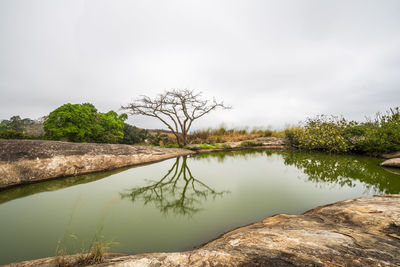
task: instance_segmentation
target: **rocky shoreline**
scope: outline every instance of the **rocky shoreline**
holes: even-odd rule
[[[118,144],[70,143],[66,142],[35,140],[10,140],[0,139],[0,189],[7,188],[13,186],[69,176],[105,171],[123,167],[155,162],[175,157],[195,153],[192,151],[183,149],[154,147],[146,146],[134,146]]]
[[[346,200],[315,208],[301,215],[291,215],[283,214],[272,216],[260,222],[236,229],[227,233],[197,249],[190,251],[170,253],[150,253],[134,255],[120,256],[111,255],[105,262],[96,266],[144,266],[148,267],[165,266],[329,266],[400,266],[400,195],[382,195],[371,197]],[[5,266],[14,267],[25,267],[29,266],[50,267],[56,265],[56,257],[10,264]],[[72,265],[77,256],[70,256],[67,259]]]
[[[167,148],[148,146],[137,146],[118,144],[73,143],[68,142],[37,140],[12,140],[0,139],[0,189],[52,179],[111,170],[124,167],[155,162],[175,157],[196,153],[224,151],[253,148],[258,149],[283,149],[287,148],[282,138],[262,138],[259,140],[255,140],[257,146],[251,147],[239,147],[240,142],[232,143],[231,149],[207,149],[193,150],[173,148]]]

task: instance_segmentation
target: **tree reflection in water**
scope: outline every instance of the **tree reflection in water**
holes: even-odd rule
[[[198,179],[194,178],[187,164],[187,156],[183,157],[178,157],[173,165],[163,177],[158,181],[149,181],[149,185],[142,187],[136,187],[128,190],[120,194],[122,198],[128,198],[133,202],[142,200],[146,204],[153,203],[164,215],[171,211],[172,212],[178,214],[191,216],[201,210],[200,207],[202,200],[207,200],[210,196],[214,199],[227,193],[230,191],[224,191],[218,192],[205,184]]]
[[[299,169],[308,176],[307,179],[315,183],[332,184],[337,184],[342,187],[345,186],[354,187],[357,181],[364,183],[367,189],[371,189],[379,193],[398,194],[400,191],[400,178],[398,174],[389,172],[378,165],[379,163],[377,159],[368,157],[349,155],[335,155],[311,152],[287,151],[282,153],[285,165],[289,165],[294,166]]]
[[[294,150],[281,151],[255,150],[240,150],[242,151],[222,152],[193,155],[193,159],[202,160],[211,160],[216,158],[218,162],[222,163],[229,158],[242,158],[246,160],[252,160],[253,157],[279,155],[283,158],[284,164],[288,166],[293,166],[300,170],[307,175],[306,179],[311,182],[324,186],[326,185],[330,186],[335,185],[353,187],[359,182],[364,183],[366,190],[372,190],[378,193],[396,194],[400,193],[400,170],[391,168],[383,168],[379,166],[379,160],[375,158],[356,155],[329,154],[325,153],[300,151]]]

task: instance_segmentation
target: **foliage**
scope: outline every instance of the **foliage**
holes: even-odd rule
[[[361,150],[372,153],[379,152],[385,152],[400,151],[400,107],[393,108],[395,109],[390,109],[387,113],[383,115],[377,114],[375,121],[369,123],[363,130],[363,134],[364,138],[360,140],[359,147]]]
[[[304,130],[298,132],[298,138],[299,148],[304,149],[318,150],[322,150],[330,152],[347,152],[355,148],[350,140],[345,134],[347,128],[356,122],[348,122],[343,118],[330,117],[321,115],[313,119],[308,119],[305,125]]]
[[[127,118],[127,115],[123,113],[123,114],[119,115],[114,111],[110,111],[106,113],[97,113],[97,123],[93,137],[93,141],[99,143],[117,143],[124,138],[124,134],[123,130],[124,128],[124,122]]]
[[[126,144],[130,144],[143,143],[148,136],[149,135],[148,131],[144,129],[140,129],[136,127],[126,123],[124,123],[123,134],[124,135],[123,138],[120,143]]]
[[[5,139],[23,139],[27,137],[20,131],[17,131],[12,129],[8,129],[10,130],[6,130],[0,131],[0,138]]]
[[[148,139],[151,145],[158,146],[161,144],[167,144],[168,142],[168,136],[164,133],[160,133],[162,132],[158,130],[155,134],[150,134],[148,135]]]
[[[45,138],[55,140],[63,140],[75,142],[86,142],[91,140],[96,131],[97,121],[97,110],[91,103],[77,104],[72,104],[68,103],[61,106],[50,113],[46,121],[44,122]]]
[[[307,150],[318,150],[337,153],[354,152],[378,153],[396,151],[400,150],[400,112],[399,108],[395,108],[383,115],[377,114],[375,120],[361,123],[353,121],[348,121],[343,118],[322,115],[315,118],[307,119],[302,127],[286,129],[285,134],[287,139],[292,146]]]
[[[21,117],[17,115],[18,116],[13,116],[7,120],[2,120],[0,123],[0,138],[9,139],[27,139],[40,138],[42,135],[42,123],[38,121],[27,118],[21,119]]]
[[[91,103],[77,104],[68,104],[63,105],[50,113],[48,117],[44,122],[45,138],[55,140],[63,140],[75,142],[87,142],[110,143],[116,143],[123,138],[123,133],[124,121],[128,117],[124,114],[118,115],[115,111],[110,111],[106,113],[98,113],[96,108]]]

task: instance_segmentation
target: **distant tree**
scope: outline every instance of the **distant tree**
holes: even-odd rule
[[[68,103],[51,112],[44,122],[45,139],[64,140],[75,142],[88,142],[111,143],[116,143],[123,138],[123,126],[127,116],[126,114],[119,115],[113,111],[106,113],[98,113],[97,109],[91,103],[77,104],[70,104]]]
[[[153,99],[147,96],[143,96],[133,102],[121,107],[122,109],[126,110],[133,115],[142,115],[157,118],[175,135],[177,142],[180,147],[184,147],[187,143],[187,139],[188,133],[192,125],[193,121],[219,108],[228,109],[222,102],[218,103],[215,99],[211,101],[201,99],[201,92],[196,94],[193,90],[185,89],[172,89],[160,94],[155,98]]]
[[[12,116],[10,119],[8,124],[9,128],[15,131],[19,131],[22,132],[23,130],[23,125],[24,125],[23,121],[20,116]]]
[[[40,137],[40,131],[43,125],[39,122],[28,118],[21,119],[21,116],[16,115],[7,120],[2,120],[0,124],[0,138],[9,139],[17,139],[36,138]],[[39,132],[39,134],[32,134],[32,129],[37,129]]]
[[[156,133],[148,135],[150,144],[155,145],[153,146],[158,146],[161,144],[159,143],[166,144],[168,141],[168,135],[164,133],[161,133],[161,131],[157,130]]]
[[[106,113],[98,113],[98,119],[93,138],[92,138],[94,142],[103,143],[117,143],[123,139],[124,135],[123,128],[124,130],[124,122],[127,118],[127,115],[123,113],[123,114],[119,115],[114,111],[110,111]]]
[[[61,106],[50,113],[44,123],[45,139],[59,140],[63,139],[68,141],[77,142],[84,142],[89,140],[93,136],[97,123],[97,110],[91,103],[77,104],[72,104],[68,103]]]
[[[140,129],[136,127],[126,123],[124,123],[124,127],[123,130],[124,136],[120,143],[127,144],[132,144],[141,143],[145,141],[145,140],[148,136],[148,131],[144,129]]]

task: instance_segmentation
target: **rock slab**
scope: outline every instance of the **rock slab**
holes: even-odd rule
[[[175,149],[144,146],[136,146],[117,144],[106,144],[76,143],[52,141],[34,140],[10,140],[0,139],[0,189],[12,186],[55,178],[96,172],[114,169],[122,167],[153,162],[159,161],[165,159],[193,153],[192,151],[181,149]]]
[[[393,158],[389,159],[381,163],[380,166],[387,167],[389,167],[400,168],[400,158]]]
[[[106,261],[98,266],[116,266],[120,267],[137,266],[146,267],[171,266],[361,266],[400,266],[400,195],[383,195],[371,197],[346,200],[332,204],[318,207],[300,215],[290,215],[282,214],[270,217],[260,222],[231,231],[197,249],[191,251],[171,253],[152,253],[118,257]],[[9,265],[13,267],[32,266],[54,266],[54,257],[40,260],[17,263]]]

